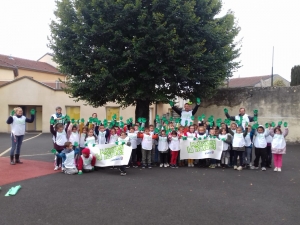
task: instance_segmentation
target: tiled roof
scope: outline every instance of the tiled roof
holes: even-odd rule
[[[60,73],[56,68],[49,64],[48,63],[31,60],[20,58],[5,55],[1,55],[0,53],[0,67],[14,68],[23,69],[33,70],[38,71],[45,72],[49,73],[60,74]]]
[[[270,79],[271,75],[267,75],[265,76],[257,76],[249,77],[237,78],[229,79],[229,87],[248,87],[253,86],[260,82],[262,80]]]
[[[62,89],[56,89],[55,83],[45,83],[35,80],[31,77],[27,76],[22,76],[22,77],[14,79],[15,80],[9,81],[0,81],[0,88],[4,86],[9,85],[12,83],[16,82],[23,79],[30,79],[30,80],[43,86],[56,91],[61,91]],[[62,88],[65,87],[64,83],[63,85],[62,83],[61,86]]]

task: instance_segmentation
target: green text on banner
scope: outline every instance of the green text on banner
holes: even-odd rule
[[[181,160],[188,159],[202,159],[211,158],[220,160],[222,154],[223,148],[223,141],[221,141],[217,139],[213,139],[209,140],[197,140],[193,141],[189,140],[180,140],[180,158]]]
[[[97,145],[93,147],[92,146],[88,146],[91,152],[96,158],[96,162],[95,166],[102,167],[112,166],[116,166],[127,165],[129,161],[131,155],[132,149],[133,148],[126,145],[104,144],[102,145]]]

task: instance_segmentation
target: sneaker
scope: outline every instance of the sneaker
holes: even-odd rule
[[[57,166],[55,166],[54,171],[57,171],[59,167]]]
[[[214,164],[210,165],[211,170],[212,169],[215,169],[216,168]]]
[[[162,163],[161,162],[160,167],[163,167],[165,165]]]
[[[192,162],[191,167],[194,167],[194,164]]]
[[[252,167],[252,163],[251,164],[250,162],[249,167]]]
[[[175,168],[175,166],[171,164],[170,167],[170,168],[174,169],[172,168]]]
[[[169,165],[170,164],[166,163],[167,166],[165,167],[169,167]]]
[[[150,165],[148,165],[148,169],[151,169],[153,167]]]
[[[258,167],[252,166],[249,168],[253,170],[256,169],[256,170],[260,168]]]
[[[63,174],[65,171],[65,170],[62,166],[61,171]]]
[[[128,165],[124,168],[128,168],[127,169],[131,167]]]
[[[237,166],[234,166],[234,170],[237,170]]]
[[[143,164],[142,167],[144,170],[146,167],[146,165]]]
[[[218,162],[217,167],[219,167],[220,169],[221,165],[220,162],[219,164]]]
[[[274,172],[277,172],[278,170],[278,168],[276,166],[274,169]]]
[[[282,171],[281,168],[278,168],[277,171],[280,172]]]
[[[125,176],[126,174],[126,172],[121,172],[120,174],[121,176]]]
[[[58,167],[59,168],[61,168],[62,167],[61,163]]]
[[[261,168],[262,171],[266,171],[266,168],[264,167]]]
[[[164,166],[166,169],[168,167],[167,163],[165,163]]]
[[[188,167],[191,167],[191,165],[192,164],[188,163]]]
[[[239,171],[241,171],[243,168],[244,167],[240,166],[236,169]]]

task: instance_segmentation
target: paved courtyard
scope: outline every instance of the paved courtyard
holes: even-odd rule
[[[24,165],[9,166],[9,151],[0,157],[0,185],[2,189],[0,193],[0,224],[16,225],[25,224],[31,225],[36,224],[101,224],[105,225],[120,224],[172,224],[190,224],[271,225],[288,224],[295,225],[300,224],[300,152],[299,145],[289,145],[283,160],[283,172],[277,173],[270,169],[264,172],[259,170],[257,171],[245,170],[239,172],[232,169],[216,169],[190,168],[186,167],[177,169],[164,168],[142,169],[128,169],[126,177],[121,177],[117,170],[102,169],[90,174],[76,175],[66,175],[53,171],[53,156],[50,152],[52,143],[50,134],[43,134],[24,142],[21,154]],[[9,134],[0,134],[0,154],[10,147]],[[22,187],[16,196],[4,197],[9,188],[20,184]],[[27,134],[24,139],[32,138],[38,134]]]

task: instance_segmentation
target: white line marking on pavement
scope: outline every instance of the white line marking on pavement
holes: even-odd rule
[[[37,137],[41,135],[43,133],[39,133],[39,134],[30,138],[23,140],[23,142],[25,142],[32,139]],[[5,151],[0,154],[0,157],[7,153],[9,150],[10,152],[11,147],[5,150]]]
[[[22,155],[22,157],[27,157],[34,156],[47,155],[55,155],[52,153],[43,153],[45,154],[40,154],[26,155]],[[8,157],[10,156],[5,156]]]

